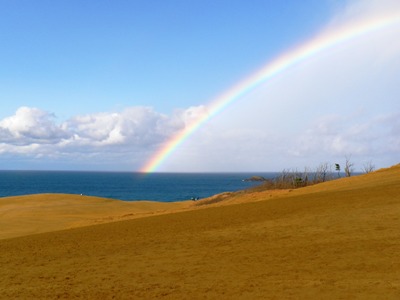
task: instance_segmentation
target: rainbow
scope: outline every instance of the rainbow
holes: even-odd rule
[[[365,35],[388,27],[400,23],[400,14],[396,13],[391,15],[370,19],[355,23],[348,24],[340,28],[326,31],[303,44],[279,56],[250,76],[232,87],[216,98],[207,105],[207,112],[198,117],[166,142],[143,166],[140,170],[140,172],[148,173],[153,172],[190,136],[202,125],[224,109],[228,105],[240,98],[263,83],[283,72],[289,68],[302,62],[332,47]]]

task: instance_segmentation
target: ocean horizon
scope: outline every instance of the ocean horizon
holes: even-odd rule
[[[5,170],[0,172],[0,197],[4,197],[48,193],[79,194],[128,201],[136,201],[145,200],[165,202],[182,201],[196,198],[200,199],[224,192],[232,192],[249,188],[260,184],[261,182],[243,181],[251,176],[262,176],[266,178],[274,178],[279,172],[254,172],[232,173],[150,173],[128,172],[98,171],[37,171]]]

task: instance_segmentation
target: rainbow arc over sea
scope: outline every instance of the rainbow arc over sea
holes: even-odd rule
[[[187,139],[200,127],[205,123],[223,110],[227,106],[242,97],[261,84],[266,82],[284,71],[313,57],[324,51],[362,36],[393,26],[400,25],[400,11],[392,14],[367,19],[342,26],[342,27],[325,31],[308,41],[280,55],[249,76],[218,96],[207,105],[207,112],[201,115],[164,143],[148,161],[141,167],[140,172],[149,173],[156,171],[165,160]]]

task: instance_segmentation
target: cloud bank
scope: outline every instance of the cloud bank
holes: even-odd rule
[[[58,161],[72,157],[80,158],[88,163],[96,163],[90,159],[100,159],[97,163],[101,165],[101,160],[112,159],[120,168],[122,160],[133,169],[138,164],[142,164],[155,149],[183,128],[198,113],[203,111],[204,107],[200,106],[177,110],[170,116],[156,112],[152,107],[130,107],[118,112],[103,112],[76,116],[59,123],[54,113],[44,111],[38,108],[26,107],[20,107],[13,115],[0,120],[0,155],[17,155],[37,159],[49,157]]]

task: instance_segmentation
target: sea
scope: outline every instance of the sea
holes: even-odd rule
[[[47,193],[57,193],[78,194],[130,201],[150,200],[164,202],[170,202],[204,198],[224,192],[232,192],[253,187],[260,184],[260,182],[248,181],[244,180],[253,176],[262,176],[266,178],[274,178],[279,173],[154,173],[146,174],[142,173],[120,172],[47,171],[0,171],[0,197]]]

